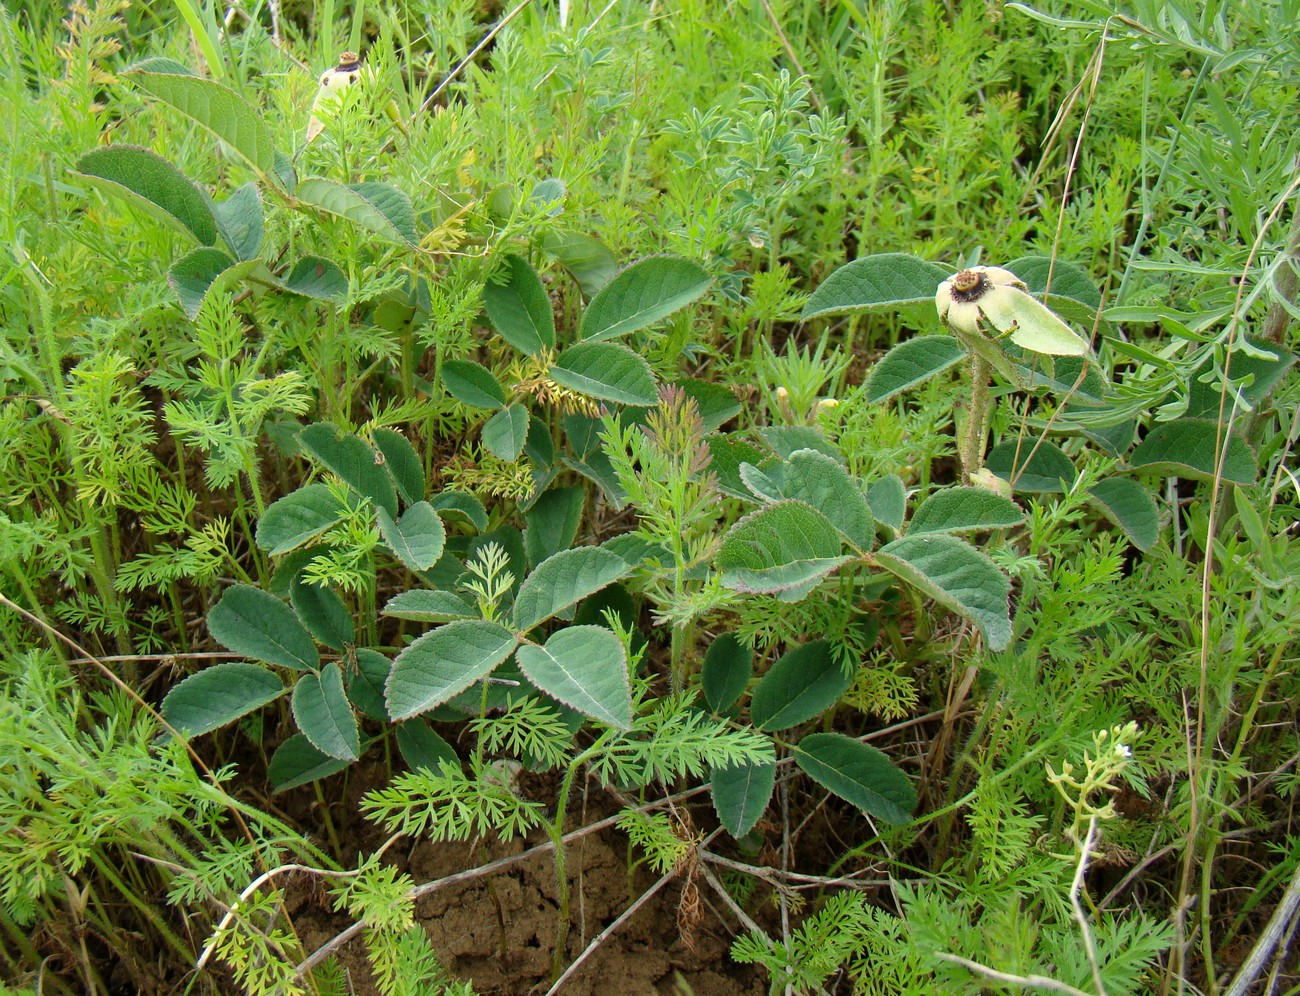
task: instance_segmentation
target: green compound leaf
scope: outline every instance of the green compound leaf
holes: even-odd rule
[[[397,514],[397,498],[393,480],[382,465],[376,463],[374,451],[354,434],[340,434],[336,427],[328,423],[316,423],[301,430],[298,439],[305,449],[357,493],[371,500],[376,507],[385,510],[391,518]]]
[[[346,276],[338,265],[323,257],[307,255],[298,260],[290,272],[279,284],[283,289],[297,295],[323,301],[338,302],[347,298],[349,286]]]
[[[299,577],[293,580],[290,586],[290,597],[293,608],[298,616],[317,641],[341,653],[346,646],[355,642],[355,634],[352,616],[342,599],[332,588],[306,583]]]
[[[701,683],[705,698],[711,710],[720,713],[730,708],[739,698],[747,686],[753,671],[753,652],[733,633],[723,633],[710,644],[702,666]]]
[[[388,711],[394,720],[401,720],[426,711],[447,701],[483,677],[508,658],[516,645],[514,634],[499,624],[478,619],[454,621],[421,636],[398,655],[394,662],[385,690]]]
[[[525,645],[519,647],[516,657],[520,669],[540,690],[582,713],[608,725],[625,730],[632,726],[632,706],[626,652],[620,639],[604,627],[579,625],[559,630],[548,639],[545,646]]]
[[[524,545],[529,564],[536,566],[554,554],[570,547],[576,537],[585,503],[585,493],[583,487],[575,486],[555,488],[542,493],[525,513]]]
[[[313,177],[302,180],[295,191],[297,199],[324,212],[344,219],[396,243],[409,245],[417,241],[414,212],[410,199],[403,191],[386,183],[367,182],[344,185],[335,181]]]
[[[669,256],[656,256],[634,263],[612,280],[592,299],[580,322],[578,337],[589,342],[606,340],[644,328],[674,313],[702,296],[712,283],[712,278],[702,266],[685,258]]]
[[[454,491],[445,491],[430,499],[430,503],[441,516],[452,521],[461,520],[470,524],[479,532],[486,530],[488,522],[486,510],[480,499],[472,494]]]
[[[985,464],[987,469],[995,475],[1011,483],[1015,491],[1027,493],[1045,493],[1058,492],[1072,486],[1077,477],[1077,472],[1070,458],[1056,445],[1047,441],[1029,438],[1024,440],[1010,440],[996,446],[989,452]]]
[[[318,750],[332,757],[350,761],[359,759],[361,749],[357,721],[344,687],[341,671],[337,663],[331,662],[318,673],[312,672],[302,675],[295,686],[292,701],[293,715],[300,730]]]
[[[616,553],[600,547],[579,547],[554,554],[538,566],[521,585],[514,606],[514,623],[517,630],[525,633],[552,616],[619,579],[631,571],[630,565]]]
[[[400,724],[396,727],[396,737],[400,753],[412,770],[424,769],[439,774],[443,761],[459,769],[460,759],[455,750],[447,741],[432,730],[424,719],[416,718]]]
[[[400,593],[389,600],[382,610],[382,614],[400,619],[438,623],[477,616],[476,608],[460,596],[450,591],[417,589]]]
[[[515,348],[530,356],[536,355],[543,349],[553,349],[555,345],[555,332],[553,311],[546,290],[537,274],[527,262],[519,257],[511,255],[505,258],[505,270],[509,278],[503,283],[488,282],[483,292],[485,310],[492,325],[499,335]]]
[[[258,522],[256,532],[256,544],[272,556],[278,556],[298,548],[318,536],[341,519],[345,512],[326,484],[312,484],[301,488],[281,498],[268,507]]]
[[[213,206],[214,215],[222,238],[240,260],[256,259],[263,232],[263,212],[260,192],[256,183],[251,181],[238,188],[224,201]]]
[[[167,279],[188,318],[192,320],[196,318],[209,294],[240,280],[255,270],[260,264],[256,261],[245,261],[237,262],[220,249],[209,247],[198,247],[177,260],[169,267]]]
[[[523,404],[516,402],[497,412],[485,423],[481,431],[482,442],[489,451],[504,461],[511,462],[517,460],[526,442],[529,426],[529,413]]]
[[[734,838],[742,837],[754,827],[766,809],[773,794],[776,766],[774,761],[753,763],[742,763],[728,767],[711,769],[711,798],[721,823]]]
[[[332,775],[348,767],[351,761],[335,758],[318,750],[305,735],[299,733],[291,736],[277,749],[268,767],[268,775],[277,794]]]
[[[771,732],[787,729],[818,715],[835,703],[853,681],[853,673],[847,674],[832,652],[829,641],[822,639],[798,646],[781,657],[760,680],[752,696],[750,710],[752,723],[761,730]]]
[[[347,680],[348,697],[355,707],[368,717],[380,722],[388,722],[389,718],[384,697],[384,690],[392,665],[391,659],[378,652],[367,648],[358,648],[355,652],[356,666],[348,669]]]
[[[1153,494],[1139,482],[1124,477],[1112,477],[1099,481],[1088,490],[1088,495],[1105,516],[1122,530],[1134,545],[1144,552],[1149,551],[1158,540],[1160,527],[1158,508]]]
[[[990,559],[962,540],[943,534],[925,534],[918,536],[905,536],[886,545],[875,555],[881,566],[953,611],[975,623],[983,633],[990,649],[1000,651],[1009,646],[1012,635],[1008,603],[1010,584],[1007,578]]]
[[[76,169],[90,185],[126,201],[153,218],[206,246],[214,245],[217,235],[217,226],[210,198],[169,161],[145,148],[128,145],[114,145],[87,152],[77,162]]]
[[[824,515],[802,502],[787,499],[765,507],[739,520],[724,537],[717,560],[724,586],[737,591],[771,593],[795,589],[827,575],[851,558],[840,555],[841,541],[838,531]]]
[[[1011,500],[981,488],[958,486],[936,491],[916,510],[908,527],[908,535],[916,535],[926,532],[947,533],[1011,527],[1024,522],[1024,512]]]
[[[895,346],[873,366],[865,386],[866,400],[873,403],[883,402],[952,368],[965,358],[966,352],[954,336],[936,334],[916,336]]]
[[[506,396],[504,389],[489,370],[476,362],[464,360],[455,360],[443,363],[440,372],[443,386],[451,396],[462,403],[475,408],[496,409],[505,406]]]
[[[1248,444],[1234,433],[1222,433],[1216,420],[1195,418],[1182,418],[1156,425],[1130,455],[1130,467],[1135,472],[1208,481],[1214,478],[1219,448],[1226,444],[1227,452],[1223,467],[1223,479],[1242,485],[1253,484],[1257,476],[1257,462],[1254,452]]]
[[[377,520],[381,535],[385,543],[405,566],[414,571],[430,570],[442,555],[445,546],[446,534],[441,518],[429,503],[421,501],[409,507],[396,522],[382,507],[377,509]]]
[[[261,176],[277,182],[280,178],[276,170],[276,154],[271,133],[255,110],[241,97],[220,83],[195,76],[186,68],[169,60],[159,59],[139,63],[123,74],[134,84],[189,117],[225,143]]]
[[[871,815],[896,825],[908,822],[917,803],[916,791],[907,777],[879,750],[838,733],[818,733],[805,736],[793,750],[796,763],[807,774],[825,788]]]
[[[372,433],[372,439],[376,447],[383,456],[386,467],[394,480],[402,500],[412,505],[424,498],[425,480],[423,468],[420,458],[408,440],[398,432],[387,428],[375,428]]]
[[[800,500],[825,515],[848,542],[861,551],[869,550],[874,542],[875,530],[872,513],[862,489],[841,463],[833,458],[813,449],[803,449],[792,453],[785,469],[783,489],[785,498]]]
[[[901,529],[906,511],[906,486],[900,477],[891,474],[871,483],[867,490],[867,498],[874,518],[896,533]]]
[[[577,282],[584,297],[589,300],[613,279],[617,272],[617,261],[608,248],[597,240],[582,234],[547,229],[542,239],[542,248],[570,273]]]
[[[853,261],[832,272],[809,298],[800,317],[804,321],[817,316],[852,311],[890,309],[925,302],[933,302],[939,285],[951,275],[949,271],[931,262],[904,253],[888,253],[868,256]]]
[[[593,398],[642,407],[652,406],[658,401],[658,389],[652,372],[646,360],[622,344],[609,342],[583,342],[564,350],[550,370],[551,379],[562,386]]]
[[[215,640],[232,652],[268,663],[303,670],[315,670],[319,664],[319,657],[314,640],[290,607],[270,593],[248,585],[236,585],[229,588],[209,613],[207,619],[209,631]]]
[[[169,691],[161,705],[162,717],[178,732],[188,737],[195,737],[225,725],[278,698],[286,689],[280,678],[270,670],[255,664],[244,662],[225,662],[214,665],[184,679]]]

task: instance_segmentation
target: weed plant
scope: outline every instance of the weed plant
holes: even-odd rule
[[[16,992],[472,992],[432,946],[415,903],[450,880],[416,881],[397,842],[528,840],[523,854],[457,871],[458,883],[549,854],[558,902],[549,980],[556,992],[623,922],[584,947],[574,931],[573,841],[601,831],[626,841],[631,914],[673,890],[679,912],[661,947],[694,930],[706,899],[734,941],[722,970],[773,992],[1294,993],[1300,852],[1295,833],[1300,382],[1294,374],[1300,227],[1294,2],[1016,4],[639,2],[211,4],[86,1],[0,9],[0,246],[0,978]],[[313,882],[349,928],[309,949],[290,910]],[[329,803],[359,782],[359,814],[383,837],[370,847]],[[351,979],[337,952],[360,935],[370,979]],[[328,74],[345,48],[363,55],[354,77]],[[606,800],[608,819],[572,805],[579,794]]]

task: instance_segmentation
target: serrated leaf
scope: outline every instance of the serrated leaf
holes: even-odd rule
[[[223,141],[258,173],[269,179],[278,180],[274,143],[270,132],[255,110],[238,94],[217,82],[174,70],[175,64],[168,65],[162,60],[139,63],[123,74],[137,86],[180,111]]]
[[[751,722],[761,730],[769,732],[787,729],[819,715],[836,702],[852,683],[853,673],[847,673],[836,658],[827,640],[819,639],[796,647],[781,657],[759,681],[752,696],[750,708]]]
[[[902,479],[895,475],[888,475],[868,485],[866,496],[874,518],[896,533],[901,529],[906,511],[906,487]]]
[[[295,686],[292,698],[292,711],[298,727],[317,749],[330,756],[349,761],[356,760],[360,755],[360,740],[356,718],[346,694],[340,669],[337,663],[331,662],[318,673],[310,672],[301,676]]]
[[[90,185],[128,202],[148,215],[206,246],[213,246],[217,237],[217,225],[209,197],[169,161],[145,148],[129,145],[114,145],[86,152],[77,162],[76,169]]]
[[[1129,461],[1132,471],[1201,480],[1212,480],[1216,471],[1219,447],[1227,445],[1227,456],[1223,466],[1223,479],[1242,485],[1253,484],[1257,476],[1256,458],[1250,446],[1234,433],[1222,433],[1217,422],[1209,419],[1182,418],[1157,424],[1130,455]]]
[[[564,350],[550,370],[550,376],[557,384],[593,398],[642,407],[652,406],[658,401],[658,388],[648,363],[640,356],[622,344],[609,342],[583,342]]]
[[[295,195],[298,200],[371,231],[391,241],[408,245],[417,242],[414,213],[410,200],[404,192],[389,184],[377,182],[344,184],[318,177],[309,177],[298,184]]]
[[[869,814],[892,824],[899,825],[909,821],[917,803],[916,791],[907,777],[880,750],[838,733],[816,733],[804,737],[792,751],[797,765],[820,785]]]
[[[530,356],[536,355],[543,349],[553,349],[555,345],[554,318],[549,297],[538,275],[527,262],[519,257],[511,255],[505,258],[505,268],[509,278],[503,283],[488,282],[483,292],[485,310],[492,325],[499,335],[518,350]]]
[[[342,651],[345,646],[355,642],[355,633],[351,613],[339,595],[331,588],[305,583],[299,576],[290,585],[290,597],[295,612],[317,641],[337,651]]]
[[[355,652],[355,666],[349,669],[347,676],[347,687],[349,700],[366,716],[379,722],[388,722],[389,718],[384,697],[384,690],[392,665],[391,660],[383,654],[367,648],[358,648]]]
[[[561,463],[594,483],[601,489],[604,499],[616,510],[622,509],[626,501],[626,493],[618,481],[608,457],[602,452],[593,452],[584,459],[574,459],[566,454],[561,456]]]
[[[735,839],[744,836],[755,826],[768,806],[774,790],[776,765],[770,762],[744,763],[722,768],[712,768],[710,792],[714,807],[723,826]]]
[[[1158,508],[1154,497],[1149,490],[1137,481],[1121,477],[1111,477],[1099,481],[1088,490],[1089,495],[1107,518],[1118,526],[1139,549],[1145,552],[1150,550],[1158,541],[1160,528]]]
[[[568,548],[575,541],[585,503],[585,491],[579,485],[548,490],[540,495],[525,514],[524,544],[529,564],[535,566],[556,553]]]
[[[827,518],[801,501],[787,500],[767,506],[739,520],[724,536],[717,560],[724,586],[739,591],[769,593],[792,589],[826,575],[851,558],[840,555],[841,541],[839,534]]]
[[[256,544],[272,556],[278,556],[293,550],[310,541],[342,519],[344,511],[326,484],[311,484],[303,487],[279,499],[267,508],[257,523]]]
[[[220,249],[200,246],[178,259],[169,267],[167,279],[188,318],[192,320],[197,317],[207,296],[215,290],[223,288],[247,276],[259,265],[257,261],[236,261]]]
[[[1024,522],[1024,512],[1011,500],[979,487],[957,486],[936,491],[916,510],[908,527],[908,535],[915,535],[926,532],[950,533],[966,531],[1012,527]]]
[[[477,617],[478,612],[472,605],[460,596],[450,591],[417,589],[397,594],[387,602],[381,614],[400,619],[435,623],[452,621],[456,619]]]
[[[597,240],[582,234],[547,229],[542,238],[542,248],[573,276],[585,297],[589,300],[613,279],[617,272],[617,261],[609,249]]]
[[[348,767],[351,761],[335,758],[318,750],[304,734],[295,734],[283,742],[276,751],[268,767],[268,776],[277,794],[332,775]]]
[[[448,700],[488,674],[509,657],[516,645],[515,635],[500,624],[479,619],[468,619],[449,623],[421,636],[397,656],[385,688],[388,711],[394,720],[401,720],[426,711]]]
[[[354,434],[341,434],[332,424],[316,423],[301,430],[298,437],[301,445],[328,469],[335,474],[357,493],[371,500],[377,508],[385,510],[391,517],[397,515],[397,497],[392,479],[382,465],[376,463],[374,451]]]
[[[805,321],[816,316],[852,311],[888,309],[933,301],[938,286],[951,275],[948,271],[934,263],[904,253],[885,253],[859,258],[837,269],[810,295],[800,318]]]
[[[349,288],[347,277],[338,265],[323,257],[308,255],[298,260],[290,272],[279,284],[284,290],[308,298],[333,302],[343,301],[348,296]]]
[[[429,503],[421,501],[410,506],[396,522],[382,507],[377,509],[377,521],[383,540],[403,564],[413,571],[429,570],[442,555],[446,539],[445,529],[439,516]]]
[[[875,403],[883,402],[952,368],[968,355],[954,336],[934,334],[915,336],[896,345],[872,367],[865,386],[865,397],[868,402]]]
[[[834,459],[813,449],[796,450],[789,458],[782,487],[785,497],[801,500],[827,517],[844,538],[860,551],[868,551],[873,544],[875,535],[873,515],[860,486],[849,474],[846,468]]]
[[[554,633],[542,647],[528,644],[519,647],[515,655],[520,669],[540,690],[588,716],[619,729],[630,729],[632,721],[632,706],[626,653],[622,642],[610,630],[597,626],[570,626]]]
[[[939,534],[924,534],[919,536],[905,536],[886,545],[875,556],[881,566],[953,611],[975,623],[983,633],[990,649],[999,652],[1009,645],[1012,636],[1008,602],[1011,583],[990,559],[957,537]]]
[[[701,672],[701,686],[710,709],[716,713],[724,712],[736,702],[747,686],[753,672],[753,652],[733,633],[725,633],[713,640],[706,653]]]
[[[485,423],[481,431],[482,442],[489,451],[504,461],[511,462],[517,460],[524,447],[529,427],[529,416],[527,410],[523,404],[516,402],[497,412]]]
[[[745,485],[740,474],[740,468],[745,462],[755,466],[762,461],[765,455],[763,451],[734,435],[722,436],[714,435],[706,440],[711,457],[710,470],[717,478],[719,490],[732,497],[751,502],[754,498]]]
[[[514,605],[514,625],[520,632],[526,632],[554,615],[629,573],[630,567],[624,559],[615,553],[599,547],[581,547],[562,551],[550,557],[538,566],[521,585]]]
[[[706,433],[718,430],[723,424],[741,413],[741,406],[734,392],[725,386],[691,378],[678,380],[677,386],[681,388],[687,397],[695,401],[700,413]]]
[[[409,504],[413,504],[423,499],[425,484],[424,470],[419,457],[412,445],[403,435],[391,429],[381,427],[373,430],[372,439],[376,447],[383,456],[386,466],[396,485],[402,500]]]
[[[1056,445],[1047,441],[1029,438],[1024,440],[1010,440],[993,447],[985,461],[986,468],[997,476],[1011,483],[1015,491],[1029,493],[1042,493],[1059,492],[1072,486],[1077,477],[1077,472],[1070,458]]]
[[[256,183],[250,181],[238,188],[225,200],[212,206],[213,212],[221,237],[240,260],[251,260],[256,258],[263,234],[263,215],[261,195]]]
[[[578,337],[588,342],[606,340],[644,328],[674,313],[702,296],[712,283],[712,278],[702,266],[688,259],[670,256],[655,256],[634,263],[617,276],[592,298],[580,321]]]
[[[489,370],[476,362],[464,360],[457,360],[444,362],[440,369],[441,381],[443,386],[451,396],[462,403],[476,408],[495,409],[503,407],[506,401],[505,391]]]
[[[224,662],[209,667],[186,678],[171,688],[162,702],[161,713],[166,722],[184,736],[195,737],[225,725],[273,701],[286,691],[284,684],[274,672],[255,664],[244,662]]]
[[[396,736],[399,752],[412,770],[425,769],[439,774],[441,762],[446,762],[456,767],[460,767],[460,759],[455,750],[447,741],[431,729],[425,720],[416,718],[397,725]]]
[[[314,640],[290,607],[273,595],[248,585],[235,585],[228,589],[207,616],[208,629],[214,639],[232,652],[264,662],[302,670],[315,670],[319,664],[319,657]]]

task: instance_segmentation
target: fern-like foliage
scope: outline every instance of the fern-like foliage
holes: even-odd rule
[[[679,866],[685,860],[694,842],[683,836],[679,829],[680,825],[665,811],[646,813],[633,809],[628,809],[621,815],[617,825],[628,837],[632,845],[644,852],[646,860],[655,873],[662,875]]]
[[[505,752],[521,759],[525,758],[543,769],[562,765],[567,760],[573,736],[572,730],[558,711],[535,696],[516,699],[508,694],[504,712],[473,719],[471,725],[483,749],[489,753]]]
[[[368,793],[361,802],[362,811],[370,818],[382,824],[389,832],[428,837],[432,840],[463,840],[493,832],[506,841],[540,823],[543,811],[539,803],[518,798],[509,789],[490,778],[472,761],[473,771],[469,776],[457,766],[443,761],[437,774],[424,768],[397,776],[389,786]]]
[[[605,783],[646,784],[655,780],[669,781],[683,775],[701,776],[711,767],[726,767],[743,763],[770,762],[775,754],[770,739],[751,729],[732,729],[725,720],[715,719],[693,707],[691,692],[664,697],[650,712],[635,718],[632,731],[612,741],[591,762],[592,769]]]
[[[860,954],[866,943],[866,930],[873,919],[865,899],[857,893],[842,893],[829,898],[822,909],[808,918],[790,937],[788,946],[753,933],[742,936],[732,945],[731,956],[741,963],[760,963],[770,972],[775,987],[790,987],[799,992],[815,991],[844,962]]]

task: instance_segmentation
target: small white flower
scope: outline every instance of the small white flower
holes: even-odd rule
[[[1011,271],[998,267],[975,266],[963,270],[941,283],[936,291],[935,302],[940,318],[956,331],[972,335],[978,334],[981,320],[985,320],[998,332],[1009,336],[1013,342],[1025,349],[1044,354],[1084,356],[1089,352],[1088,342],[1076,333],[1048,308],[1029,294],[1027,285]]]
[[[986,319],[1000,331],[1008,331],[1006,327],[1014,323],[1013,311],[1015,290],[1027,291],[1027,286],[1011,271],[998,267],[974,266],[959,272],[941,283],[936,293],[935,302],[940,318],[955,329],[972,334],[977,333],[980,319]]]
[[[1116,753],[1126,759],[1130,759],[1132,756],[1132,750],[1128,745],[1122,744],[1117,744],[1115,748]]]

